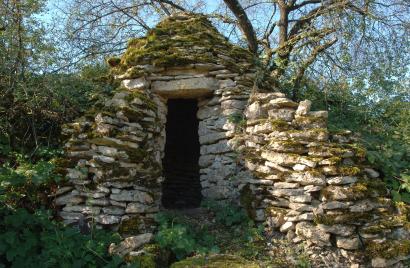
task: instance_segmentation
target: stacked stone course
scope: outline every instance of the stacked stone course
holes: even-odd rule
[[[264,221],[268,229],[278,229],[287,235],[288,239],[295,243],[306,242],[310,245],[324,248],[337,247],[341,253],[353,263],[365,263],[365,257],[371,257],[373,267],[388,266],[408,257],[409,253],[410,226],[408,221],[409,213],[404,204],[399,210],[388,197],[387,191],[377,172],[365,163],[365,150],[357,143],[357,139],[348,131],[332,134],[327,129],[328,112],[324,111],[310,111],[311,102],[307,100],[298,103],[286,98],[283,93],[256,93],[251,96],[246,111],[246,127],[243,136],[238,136],[236,146],[243,156],[245,166],[252,171],[255,178],[249,181],[243,193],[253,198],[247,198],[248,210],[254,210],[257,221]]]
[[[145,84],[140,82],[133,91],[124,88],[119,88],[107,102],[101,112],[96,112],[93,117],[89,115],[81,118],[76,122],[65,126],[63,134],[71,137],[66,144],[67,156],[73,165],[67,169],[68,186],[60,188],[56,195],[55,204],[63,207],[59,215],[68,223],[77,222],[81,216],[90,216],[100,226],[114,226],[138,216],[138,226],[134,226],[135,231],[152,229],[153,223],[153,214],[159,211],[160,188],[163,178],[160,170],[165,134],[164,128],[166,111],[163,103],[158,96],[153,95],[146,91]]]

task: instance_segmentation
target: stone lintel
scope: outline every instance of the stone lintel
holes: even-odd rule
[[[163,97],[168,98],[196,98],[212,96],[213,92],[217,89],[218,85],[217,80],[213,78],[209,77],[199,77],[197,78],[192,78],[176,80],[164,81],[156,81],[152,82],[151,87],[152,92],[158,94]]]

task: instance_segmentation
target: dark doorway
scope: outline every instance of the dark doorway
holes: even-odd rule
[[[163,168],[165,179],[163,186],[162,204],[166,208],[174,209],[191,208],[199,207],[201,200],[201,188],[199,176],[199,168],[198,163],[200,152],[200,148],[198,134],[198,121],[196,114],[198,109],[196,100],[188,99],[170,99],[168,102],[168,111],[166,127],[166,136],[165,155],[163,161]]]

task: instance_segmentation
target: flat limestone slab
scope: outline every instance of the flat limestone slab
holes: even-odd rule
[[[160,95],[167,98],[194,98],[210,96],[216,90],[218,85],[216,79],[208,77],[201,77],[197,78],[192,78],[176,80],[164,81],[156,81],[152,82],[151,87],[152,92]]]

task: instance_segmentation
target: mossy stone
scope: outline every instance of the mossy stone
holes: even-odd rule
[[[366,252],[368,256],[373,258],[376,257],[381,257],[387,259],[391,259],[400,256],[406,256],[410,254],[410,241],[408,240],[403,240],[399,241],[386,241],[381,243],[379,242],[371,242],[366,245]]]
[[[141,224],[141,220],[139,216],[135,216],[131,217],[122,221],[119,226],[118,231],[121,234],[136,234],[140,233],[139,226]]]
[[[196,63],[217,63],[218,54],[223,54],[233,59],[232,62],[227,65],[237,70],[242,70],[238,63],[241,61],[253,62],[253,55],[246,49],[230,44],[226,38],[222,36],[207,18],[205,15],[197,14],[191,14],[184,19],[176,19],[171,16],[162,21],[154,28],[150,30],[145,38],[137,38],[133,39],[128,42],[128,48],[121,58],[118,65],[116,60],[112,70],[113,74],[120,74],[127,73],[127,77],[136,77],[144,74],[139,70],[134,70],[138,72],[130,74],[127,70],[131,67],[139,65],[149,64],[161,67],[169,67],[186,65]]]
[[[340,166],[338,169],[340,174],[346,176],[353,176],[357,175],[361,173],[361,169],[359,167],[353,166]]]
[[[129,92],[130,94],[126,97],[125,98],[126,101],[131,102],[135,99],[138,99],[142,101],[143,103],[143,107],[151,110],[155,112],[156,112],[158,108],[156,103],[152,100],[152,97],[147,94],[147,92],[140,90],[134,90]]]
[[[141,268],[157,268],[168,267],[171,256],[171,252],[165,249],[163,249],[157,244],[145,244],[141,250],[141,254],[134,256],[127,255],[125,258],[126,262],[133,264]]]
[[[211,268],[258,268],[260,267],[257,263],[249,261],[237,256],[229,255],[212,255],[210,256],[197,256],[186,259],[175,263],[171,265],[171,268],[198,268],[202,267]]]
[[[332,225],[335,224],[356,224],[359,222],[367,222],[373,218],[373,216],[371,212],[350,212],[346,211],[342,214],[331,215],[329,214],[315,215],[314,220],[315,223],[318,224]]]
[[[379,220],[371,225],[364,228],[362,230],[363,233],[374,234],[383,233],[386,229],[389,233],[391,229],[392,229],[403,226],[406,230],[410,231],[410,222],[407,216],[408,215],[391,215],[387,216],[387,214],[385,217]]]
[[[273,129],[281,131],[285,131],[290,129],[291,127],[285,120],[277,119],[275,120],[269,120],[270,123]]]

